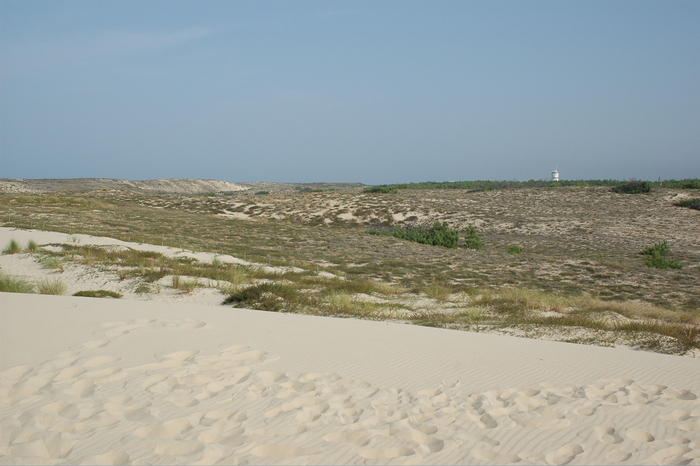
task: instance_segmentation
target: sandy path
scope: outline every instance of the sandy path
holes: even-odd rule
[[[0,293],[0,463],[88,463],[285,464],[311,463],[428,464],[485,463],[558,464],[627,463],[700,464],[700,363],[694,359],[640,352],[376,322],[273,313],[198,305]]]

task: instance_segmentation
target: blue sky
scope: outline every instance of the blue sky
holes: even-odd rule
[[[0,1],[0,178],[102,177],[136,179],[163,178],[207,178],[233,181],[338,182],[388,183],[417,181],[543,179],[558,165],[563,179],[700,178],[700,1],[351,1],[191,1]]]

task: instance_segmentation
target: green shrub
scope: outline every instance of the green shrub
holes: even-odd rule
[[[700,198],[692,198],[694,199],[690,199],[682,200],[673,204],[676,206],[685,207],[697,210],[700,210]]]
[[[612,188],[612,191],[619,193],[632,194],[647,193],[651,191],[652,186],[651,182],[635,180],[630,181],[619,185]]]
[[[16,240],[13,239],[12,238],[6,247],[3,251],[4,254],[14,254],[19,253],[23,250],[19,244]]]
[[[671,253],[670,249],[666,241],[662,241],[650,246],[645,247],[642,253],[645,257],[645,265],[661,269],[665,269],[669,268],[674,269],[679,269],[683,266],[675,261],[673,257],[668,258]]]
[[[373,225],[368,231],[369,234],[378,235],[393,236],[398,238],[423,244],[427,244],[437,246],[442,246],[450,248],[457,248],[459,235],[457,230],[450,229],[447,222],[436,222],[430,226],[425,224],[421,225],[410,225],[402,227],[391,227],[380,225]]]
[[[389,186],[383,185],[381,186],[377,186],[366,188],[362,191],[365,193],[371,193],[390,194],[394,194],[398,193],[398,189],[393,186]]]
[[[0,292],[27,293],[34,293],[35,289],[34,285],[30,282],[24,279],[12,276],[6,275],[0,272]]]
[[[38,250],[38,246],[36,242],[33,240],[29,240],[28,244],[27,245],[27,250],[31,252],[35,252]]]
[[[269,193],[269,191],[266,191],[262,190],[264,191],[259,191],[254,194],[256,195],[268,195]]]
[[[73,296],[84,297],[109,298],[115,298],[117,299],[122,297],[123,295],[119,293],[113,291],[107,290],[86,290],[84,291],[80,291],[73,294]]]
[[[61,280],[57,279],[45,279],[37,282],[37,287],[40,294],[53,295],[62,295],[66,293],[67,287]]]
[[[507,253],[510,254],[519,254],[523,252],[523,248],[517,245],[512,245],[508,248]]]
[[[469,249],[480,250],[484,247],[484,242],[480,240],[476,229],[473,225],[469,225],[465,232],[465,247]]]

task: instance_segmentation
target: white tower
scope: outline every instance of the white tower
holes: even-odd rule
[[[551,175],[552,179],[552,181],[559,181],[559,172],[557,171],[558,165],[557,165],[554,171],[553,171]]]

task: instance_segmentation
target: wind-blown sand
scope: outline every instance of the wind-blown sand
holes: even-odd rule
[[[490,464],[494,463],[561,464],[623,463],[700,464],[700,364],[696,359],[641,352],[377,322],[272,313],[209,305],[0,293],[0,463],[205,464],[275,463],[280,464]],[[55,242],[36,233],[30,235],[39,242]]]

